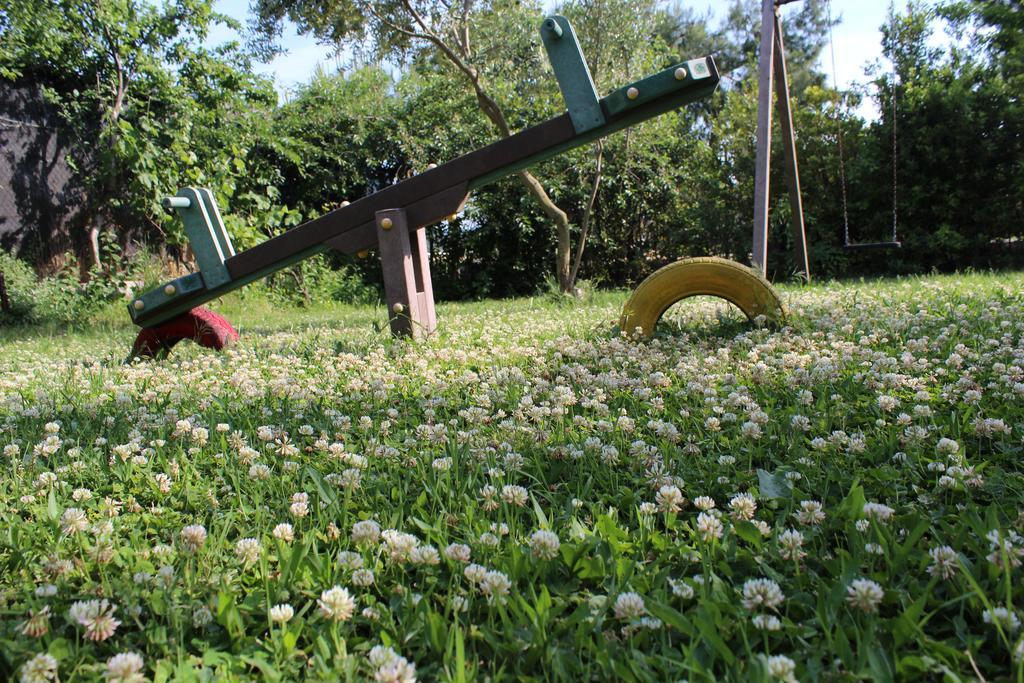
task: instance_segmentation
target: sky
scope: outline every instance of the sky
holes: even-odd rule
[[[866,66],[881,57],[880,29],[888,12],[889,0],[832,0],[833,15],[842,21],[834,30],[837,81],[840,88],[845,89],[867,80],[864,72]],[[339,66],[328,47],[318,44],[310,37],[297,35],[293,26],[288,25],[282,42],[285,52],[268,64],[260,65],[258,71],[273,76],[282,97],[297,86],[308,82],[319,64],[329,72]],[[218,11],[236,18],[244,23],[248,14],[249,0],[220,0],[215,4]],[[682,0],[687,4],[702,13],[710,9],[717,16],[722,14],[727,3],[722,0]],[[209,43],[214,44],[238,37],[228,29],[219,26],[210,36]],[[823,54],[821,67],[832,81],[831,54],[827,48]],[[867,118],[873,118],[877,115],[870,100],[866,100],[860,113]],[[796,10],[792,7],[782,7],[783,23],[787,12]]]

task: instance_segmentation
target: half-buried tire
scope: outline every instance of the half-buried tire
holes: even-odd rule
[[[140,331],[133,346],[131,358],[164,358],[176,344],[183,340],[190,339],[201,346],[219,351],[238,339],[239,335],[224,317],[208,309],[199,307],[154,327],[145,328]]]
[[[763,315],[770,322],[781,323],[786,314],[780,298],[769,282],[757,272],[737,262],[717,257],[700,257],[679,260],[656,271],[637,287],[624,307],[620,321],[620,329],[631,336],[637,334],[646,338],[653,336],[657,323],[668,308],[682,299],[702,295],[719,297],[735,305],[751,320]]]

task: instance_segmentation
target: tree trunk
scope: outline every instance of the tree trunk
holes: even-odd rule
[[[599,140],[594,144],[597,151],[596,158],[596,166],[592,183],[591,192],[580,222],[580,234],[570,276],[570,287],[574,287],[576,281],[593,216],[593,212],[603,175],[603,141]]]
[[[556,256],[556,275],[561,293],[571,293],[573,286],[573,282],[571,270],[571,244],[570,225],[567,214],[553,202],[541,184],[532,174],[525,170],[519,172],[519,176],[529,192],[537,201],[546,215],[555,223],[557,239]]]
[[[422,29],[422,34],[407,30],[385,20],[386,24],[407,36],[425,39],[434,44],[453,65],[466,76],[474,90],[480,111],[495,125],[502,137],[510,137],[511,130],[503,111],[498,103],[484,88],[479,71],[464,59],[469,57],[469,11],[473,0],[463,0],[462,24],[455,33],[458,51],[431,29],[428,22],[415,8],[409,0],[402,0],[404,6],[417,25]],[[529,192],[540,205],[545,214],[555,223],[557,238],[556,262],[559,287],[563,293],[571,293],[573,283],[571,263],[572,257],[570,225],[567,214],[555,204],[539,181],[529,171],[523,170],[518,174]]]
[[[94,222],[89,229],[89,238],[90,248],[93,264],[98,270],[101,266],[101,257],[99,240],[100,228],[98,222]]]

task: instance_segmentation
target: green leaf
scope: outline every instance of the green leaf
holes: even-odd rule
[[[783,473],[777,472],[774,475],[762,469],[757,470],[759,491],[762,498],[772,499],[789,498],[792,493],[792,487],[789,481]]]
[[[739,521],[734,524],[733,528],[735,533],[741,538],[759,549],[763,542],[763,537],[760,531],[750,521]]]

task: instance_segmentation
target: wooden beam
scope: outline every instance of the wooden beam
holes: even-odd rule
[[[798,162],[790,99],[783,35],[780,20],[776,13],[774,20],[775,49],[774,68],[776,95],[784,151],[789,198],[791,207],[794,248],[797,265],[805,282],[810,280],[807,240],[802,202]]]
[[[775,7],[774,0],[762,0],[762,15],[759,60],[759,87],[757,137],[754,197],[754,210],[752,252],[752,265],[765,276],[767,272],[767,253],[770,169],[773,80],[774,72],[773,68],[775,20]]]
[[[387,209],[376,213],[375,221],[382,267],[388,313],[392,333],[397,336],[422,337],[434,330],[428,328],[427,314],[433,310],[432,292],[428,289],[430,282],[428,269],[425,278],[423,269],[426,264],[425,241],[421,251],[417,235],[415,251],[410,236],[410,229],[406,213],[403,209]]]

